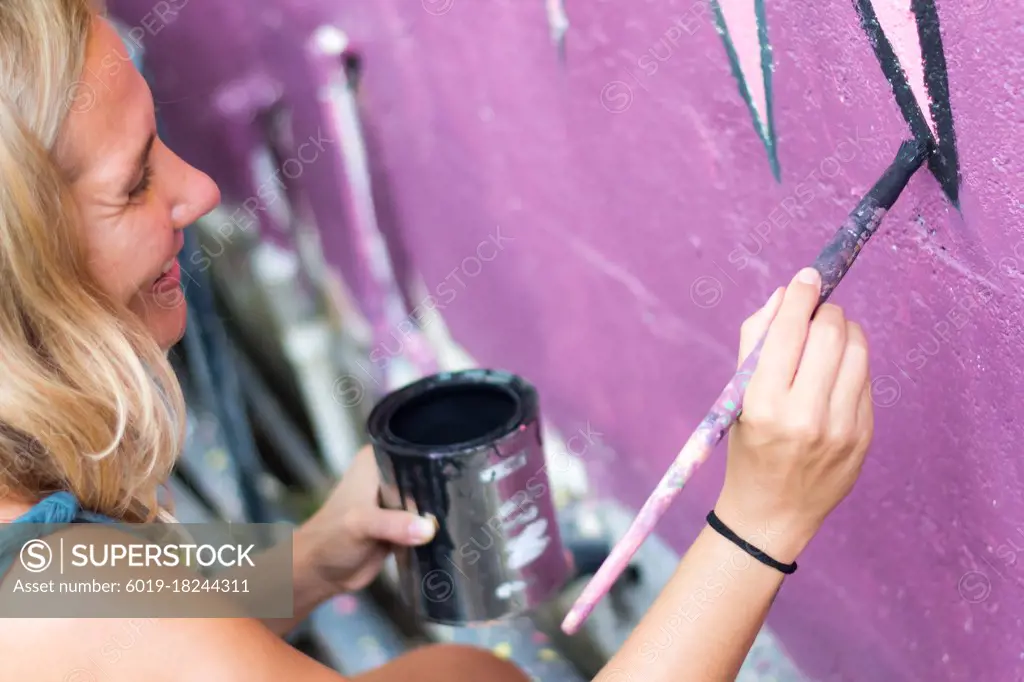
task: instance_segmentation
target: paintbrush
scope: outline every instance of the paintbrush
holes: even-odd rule
[[[763,336],[719,396],[711,409],[682,449],[627,531],[583,591],[562,623],[562,630],[569,635],[574,634],[615,582],[671,503],[739,417],[746,388],[756,367],[764,341]],[[905,141],[900,147],[895,160],[859,203],[812,265],[821,275],[822,286],[817,308],[827,300],[849,270],[869,239],[874,235],[887,211],[892,207],[912,176],[934,150],[929,141]]]

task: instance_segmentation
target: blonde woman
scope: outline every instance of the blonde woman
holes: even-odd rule
[[[183,400],[165,353],[182,335],[186,318],[175,257],[182,246],[181,230],[219,203],[218,190],[208,177],[179,158],[156,136],[153,100],[114,29],[85,0],[1,0],[0,5],[0,521],[169,521],[156,499],[181,446]],[[713,581],[717,568],[740,552],[756,553],[708,527],[700,535],[654,607],[601,675],[608,680],[732,680],[786,572],[830,512],[852,488],[872,434],[866,343],[860,329],[830,305],[811,318],[821,281],[806,271],[747,322],[740,341],[743,353],[768,329],[762,364],[752,380],[743,418],[731,436],[727,479],[715,512],[744,541],[769,531],[760,557],[701,606],[699,626],[678,616],[679,608]],[[293,553],[295,619],[268,623],[246,618],[156,619],[101,673],[88,667],[105,643],[126,630],[118,619],[0,618],[0,680],[194,681],[227,682],[335,682],[343,678],[287,645],[279,636],[330,596],[366,586],[380,570],[389,544],[417,545],[431,540],[434,526],[411,514],[376,507],[376,468],[365,449],[323,509],[296,532]],[[363,677],[367,680],[525,680],[520,670],[486,652],[457,645],[422,648]],[[673,623],[673,647],[649,655],[667,621]],[[85,522],[60,532],[85,538],[101,526]],[[29,575],[16,562],[1,579],[5,587]]]

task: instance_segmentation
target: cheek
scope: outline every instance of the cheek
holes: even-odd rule
[[[126,304],[137,294],[140,287],[152,273],[160,254],[166,251],[166,238],[161,239],[159,230],[151,227],[154,223],[159,225],[159,220],[154,221],[151,215],[150,222],[141,217],[125,220],[113,225],[97,225],[90,229],[87,241],[87,254],[89,271],[103,290],[112,297]]]

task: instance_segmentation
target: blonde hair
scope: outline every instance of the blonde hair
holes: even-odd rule
[[[83,71],[96,8],[89,0],[1,0],[0,5],[0,494],[34,502],[52,491],[67,490],[86,508],[128,521],[152,520],[158,513],[157,490],[170,472],[184,436],[184,400],[168,359],[139,319],[123,305],[104,294],[87,270],[77,208],[71,196],[66,169],[59,164],[60,133]]]

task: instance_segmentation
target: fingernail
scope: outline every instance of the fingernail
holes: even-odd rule
[[[776,288],[766,302],[763,308],[770,308],[776,302],[780,295],[783,290],[782,288]]]
[[[410,534],[416,539],[423,541],[429,540],[434,536],[436,529],[436,522],[431,515],[429,518],[423,517],[418,518],[410,524]]]
[[[814,267],[809,267],[801,270],[796,276],[796,280],[802,283],[814,285],[820,283],[820,274]]]

